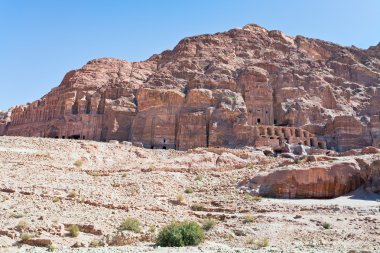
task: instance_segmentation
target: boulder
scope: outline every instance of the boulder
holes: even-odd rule
[[[296,145],[292,146],[292,153],[296,155],[303,156],[307,155],[306,149],[304,145]]]
[[[41,247],[50,247],[48,246],[52,245],[52,241],[50,239],[46,239],[32,238],[33,239],[29,239],[25,241],[22,242],[24,243],[32,246]]]
[[[361,154],[375,154],[380,153],[380,149],[379,149],[375,147],[369,146],[370,147],[365,147],[361,150]]]
[[[362,169],[363,170],[362,175],[362,177],[364,181],[364,185],[365,189],[369,192],[380,193],[380,159],[375,159],[367,158],[369,159],[361,158],[357,158],[356,160]]]
[[[288,198],[332,198],[340,196],[358,188],[363,182],[361,169],[356,161],[352,160],[353,161],[338,161],[325,165],[318,166],[300,169],[285,169],[272,172],[267,175],[254,177],[249,181],[248,186],[255,193],[265,197]]]

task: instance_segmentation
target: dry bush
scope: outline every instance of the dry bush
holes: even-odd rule
[[[121,230],[126,230],[131,231],[137,233],[141,232],[141,224],[139,220],[138,219],[130,217],[123,221],[119,228]]]
[[[83,163],[84,162],[80,159],[79,159],[75,161],[74,164],[75,166],[79,168],[82,167]]]
[[[202,228],[206,231],[208,231],[215,227],[217,223],[215,219],[211,218],[208,218],[202,221]]]
[[[191,210],[196,211],[203,211],[204,209],[204,205],[200,203],[196,203],[196,204],[191,205]]]
[[[70,225],[68,229],[69,233],[70,236],[73,237],[78,237],[80,233],[79,227],[77,225],[73,224],[74,225]]]
[[[28,233],[22,233],[20,236],[20,240],[23,242],[25,242],[33,238],[33,235]]]
[[[244,216],[243,221],[245,223],[250,223],[254,222],[256,218],[252,215],[250,214],[248,214]]]
[[[24,231],[28,229],[29,227],[29,225],[27,221],[25,220],[20,220],[16,227],[16,229],[20,231]]]

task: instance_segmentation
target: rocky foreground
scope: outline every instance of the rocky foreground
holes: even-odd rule
[[[201,148],[185,151],[144,149],[125,143],[102,143],[90,141],[13,137],[0,137],[0,252],[16,252],[28,250],[32,252],[44,252],[48,249],[65,252],[167,252],[167,248],[154,248],[154,239],[160,228],[174,220],[190,219],[201,223],[207,218],[214,218],[216,226],[206,232],[206,240],[199,247],[178,249],[180,252],[256,252],[378,252],[380,248],[380,195],[376,193],[376,161],[380,160],[380,155],[376,149],[330,155],[309,155],[286,158],[265,156],[263,151],[251,149]],[[350,186],[354,181],[355,191],[333,199],[279,199],[263,198],[257,195],[266,195],[254,184],[265,178],[266,188],[279,189],[273,182],[284,178],[282,188],[302,189],[303,194],[316,193],[315,198],[319,194],[331,192],[339,194],[352,189],[345,187],[330,188],[325,186],[330,179],[315,173],[320,186],[306,187],[301,185],[317,179],[302,174],[310,168],[328,168],[326,175],[335,170],[330,168],[347,164],[348,171],[342,170],[334,176],[340,179],[346,177]],[[119,231],[120,224],[129,217],[136,218],[142,223],[142,232]],[[297,184],[286,183],[287,173],[273,181],[272,175],[288,169],[293,173],[303,171],[301,176],[293,174]],[[67,230],[72,223],[78,225],[80,232],[78,237],[70,237]],[[282,197],[303,197],[288,195]],[[25,233],[31,236],[25,239]],[[278,190],[279,195],[285,191]]]

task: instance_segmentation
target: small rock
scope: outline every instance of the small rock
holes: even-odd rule
[[[85,244],[81,242],[77,242],[70,247],[75,248],[85,247]]]

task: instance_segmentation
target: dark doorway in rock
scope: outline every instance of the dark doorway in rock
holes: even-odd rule
[[[259,117],[257,120],[258,125],[259,124],[261,123],[261,119]]]
[[[165,147],[164,145],[162,149],[166,150],[166,146]]]
[[[164,137],[163,142],[164,143],[166,143],[166,139]]]
[[[56,136],[53,138],[57,139],[60,137]]]
[[[151,149],[154,149],[154,146],[152,144]]]
[[[80,139],[80,135],[72,135],[67,138],[69,139]]]
[[[82,136],[82,139],[85,139],[85,136]]]

